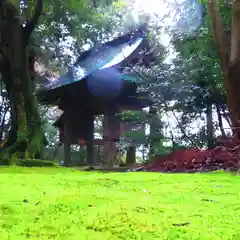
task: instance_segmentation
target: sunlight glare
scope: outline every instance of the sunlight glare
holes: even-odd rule
[[[135,0],[133,4],[133,8],[138,11],[146,13],[150,15],[162,15],[167,12],[167,9],[163,2],[164,1],[158,0]]]
[[[138,24],[142,24],[146,22],[150,25],[153,23],[155,26],[170,27],[174,28],[183,33],[188,33],[193,31],[200,27],[203,21],[203,6],[196,0],[132,0],[131,3],[132,13],[134,21]]]

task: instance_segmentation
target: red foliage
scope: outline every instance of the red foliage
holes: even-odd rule
[[[215,148],[211,150],[189,149],[175,151],[168,155],[163,157],[155,157],[151,162],[140,167],[134,170],[137,171],[141,170],[145,171],[166,172],[190,172],[207,171],[211,171],[220,169],[229,170],[234,170],[239,169],[240,165],[240,145],[237,145],[235,141],[231,138],[227,138],[229,139],[224,139],[224,144]]]

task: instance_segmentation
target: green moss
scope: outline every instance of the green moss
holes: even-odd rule
[[[1,218],[0,225],[0,239],[22,240],[27,239],[51,239],[60,240],[93,239],[129,240],[133,239],[152,240],[238,240],[240,235],[239,202],[239,194],[240,188],[239,183],[240,177],[225,173],[173,174],[147,173],[109,173],[87,172],[69,168],[37,168],[15,167],[0,167],[1,190],[0,209]]]
[[[43,158],[44,156],[43,146],[44,134],[41,127],[38,128],[34,130],[36,131],[33,131],[33,135],[28,145],[27,149],[25,153],[26,158]]]

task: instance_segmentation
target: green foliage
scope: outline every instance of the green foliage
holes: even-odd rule
[[[165,155],[169,153],[173,150],[173,147],[171,146],[166,146],[164,145],[167,141],[168,140],[163,137],[165,136],[161,136],[161,137],[158,138],[160,139],[155,140],[153,144],[153,155]]]
[[[172,91],[172,95],[167,91],[162,91],[163,99],[175,101],[171,105],[171,107],[165,108],[169,111],[181,112],[181,114],[178,118],[179,124],[184,132],[189,125],[195,121],[203,122],[207,107],[209,104],[213,104],[213,106],[220,105],[226,110],[226,92],[223,82],[223,78],[221,70],[217,48],[215,43],[212,37],[210,20],[207,14],[206,14],[204,23],[200,30],[189,36],[181,36],[173,34],[172,43],[177,53],[176,57],[173,61],[174,66],[169,77],[165,79],[165,85],[169,87]],[[221,1],[220,2],[220,12],[222,16],[225,30],[229,38],[229,32],[231,20],[231,4]],[[206,135],[203,139],[203,123],[200,123],[199,130],[198,132],[193,134],[189,131],[186,135],[188,135],[188,139],[184,135],[182,139],[186,140],[191,139],[190,145],[192,146],[192,142],[199,147],[205,146],[206,142]]]
[[[145,130],[145,126],[148,122],[148,115],[146,112],[142,111],[136,111],[132,110],[130,111],[125,111],[121,113],[120,114],[121,120],[127,125],[125,125],[127,128],[124,132],[122,136],[127,142],[129,141],[137,145],[142,144],[144,144],[146,141]],[[128,128],[130,124],[130,129],[128,129]]]
[[[173,43],[179,55],[175,62],[176,68],[174,77],[178,80],[183,80],[184,83],[187,83],[195,87],[193,92],[188,91],[188,95],[194,100],[193,105],[199,108],[203,108],[209,100],[217,102],[226,103],[226,93],[223,84],[223,78],[220,66],[219,57],[216,45],[212,37],[210,20],[207,15],[205,18],[204,24],[200,30],[196,35],[187,37],[182,36],[182,37],[173,38]],[[221,2],[220,7],[220,11],[223,17],[224,26],[228,36],[231,20],[231,5]]]

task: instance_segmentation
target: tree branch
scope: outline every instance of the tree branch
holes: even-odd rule
[[[42,13],[43,9],[43,0],[35,0],[37,1],[36,4],[34,12],[31,19],[29,20],[28,21],[26,25],[23,29],[23,32],[26,40],[27,42],[31,34],[37,25],[38,23],[38,21]]]

